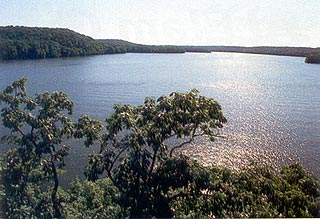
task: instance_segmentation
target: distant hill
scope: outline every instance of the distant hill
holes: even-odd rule
[[[195,49],[196,48],[206,50],[208,50],[212,52],[228,52],[243,53],[260,54],[271,55],[288,56],[292,56],[305,57],[308,55],[316,53],[320,53],[320,48],[298,47],[272,47],[268,46],[254,47],[250,47],[230,46],[185,46],[183,47],[187,52],[189,48]]]
[[[7,26],[5,27],[0,27],[0,59],[8,60],[11,59],[37,59],[61,57],[94,55],[103,54],[108,53],[108,48],[104,43],[100,43],[89,37],[75,32],[69,29],[55,28],[21,27],[23,26]]]
[[[94,55],[108,54],[127,53],[171,53],[202,52],[206,53],[215,52],[227,52],[246,53],[289,56],[298,56],[305,57],[311,54],[320,54],[320,48],[296,47],[249,47],[227,46],[185,46],[163,45],[148,45],[138,44],[118,39],[95,39],[75,32],[71,30],[62,28],[44,28],[34,27],[12,26],[0,27],[0,60],[21,59],[37,59]]]
[[[95,40],[90,37],[80,34],[68,29],[60,28],[44,28],[34,27],[12,26],[6,26],[4,27],[0,27],[0,59],[4,60],[19,59],[39,59],[65,57],[110,54],[131,52],[142,53],[182,53],[186,52],[182,48],[175,46],[151,46],[136,44],[121,40]]]
[[[125,53],[182,53],[186,52],[184,48],[179,46],[163,45],[159,46],[153,45],[148,45],[138,44],[118,39],[99,39],[101,40],[96,40],[97,42],[102,43],[109,47],[112,47],[117,54],[118,52]]]

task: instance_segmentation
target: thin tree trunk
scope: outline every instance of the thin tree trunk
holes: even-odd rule
[[[57,192],[59,184],[58,176],[56,167],[53,160],[52,159],[51,164],[52,169],[54,176],[54,185],[51,196],[52,202],[53,203],[54,217],[59,219],[63,219],[61,212],[60,205],[57,196]]]
[[[150,176],[152,174],[155,163],[157,157],[157,153],[160,146],[159,146],[155,149],[152,159],[152,161],[149,172]]]

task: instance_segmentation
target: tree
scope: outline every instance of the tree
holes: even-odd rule
[[[320,64],[320,54],[310,54],[306,57],[305,62],[306,63]]]
[[[9,187],[8,192],[17,198],[13,203],[7,203],[16,206],[12,210],[21,208],[28,201],[28,184],[33,183],[39,183],[42,187],[46,187],[50,186],[54,217],[58,218],[62,218],[61,209],[57,192],[59,185],[58,172],[58,168],[64,165],[63,159],[68,153],[69,147],[64,144],[64,139],[72,136],[73,132],[73,125],[72,121],[67,114],[72,114],[73,103],[68,99],[66,94],[59,92],[37,94],[35,98],[28,96],[25,86],[27,80],[22,78],[6,88],[3,92],[0,92],[0,103],[4,105],[1,112],[3,126],[7,128],[11,131],[9,135],[2,137],[2,140],[14,146],[6,155],[6,161],[8,164],[5,174],[4,179]]]
[[[150,209],[154,209],[154,194],[158,194],[153,187],[152,183],[156,166],[159,165],[174,155],[175,150],[191,143],[197,137],[206,136],[213,140],[219,135],[219,129],[222,128],[226,120],[221,111],[221,107],[215,100],[199,95],[197,90],[192,90],[187,93],[179,93],[175,92],[167,96],[163,96],[157,99],[151,98],[146,98],[144,105],[135,107],[128,105],[114,105],[115,112],[106,119],[106,125],[104,129],[101,122],[95,120],[87,116],[81,117],[76,125],[75,136],[79,138],[85,138],[86,147],[96,142],[100,142],[100,152],[91,155],[87,175],[90,180],[95,180],[105,172],[112,181],[118,188],[121,193],[123,206],[125,208],[130,208],[130,217],[147,217],[154,216]]]

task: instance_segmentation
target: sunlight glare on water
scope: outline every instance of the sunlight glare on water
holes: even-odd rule
[[[256,55],[251,55],[235,54],[232,59],[223,59],[219,63],[228,67],[219,66],[219,76],[224,80],[212,80],[201,84],[201,87],[219,94],[224,97],[224,104],[229,122],[223,131],[224,135],[223,139],[218,138],[216,142],[212,143],[207,141],[195,143],[192,147],[185,148],[182,153],[195,157],[206,164],[218,164],[237,169],[248,166],[251,162],[266,164],[274,166],[275,168],[282,164],[301,159],[298,155],[303,151],[303,144],[288,123],[288,111],[282,105],[286,102],[274,102],[279,98],[283,98],[283,93],[278,90],[279,82],[284,79],[281,76],[274,81],[267,80],[270,76],[268,72],[281,71],[277,66],[268,66],[268,63],[261,62]],[[260,56],[263,60],[264,56]]]

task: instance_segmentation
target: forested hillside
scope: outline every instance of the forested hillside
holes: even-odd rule
[[[197,52],[226,52],[247,53],[273,55],[296,56],[306,57],[311,54],[320,53],[320,48],[296,47],[249,47],[227,46],[185,46],[163,45],[146,45],[133,43],[118,39],[100,39],[96,40],[90,37],[80,34],[68,29],[58,28],[44,28],[34,27],[12,26],[0,27],[0,60],[21,59],[37,59],[94,55],[108,54],[127,53],[174,53]]]
[[[202,46],[198,47],[195,48],[198,48],[207,49],[213,52],[229,52],[242,53],[259,54],[272,55],[287,56],[307,57],[309,54],[320,53],[320,47],[316,48],[306,47],[277,47],[269,46],[251,47],[229,46]],[[185,49],[188,50],[188,46],[185,47]]]
[[[81,56],[103,54],[107,53],[112,50],[104,44],[97,42],[93,39],[75,32],[68,29],[54,28],[47,28],[11,26],[4,27],[0,27],[0,59],[6,60],[13,59],[34,59],[53,58],[60,57]]]
[[[12,26],[7,26],[5,27],[0,27],[0,59],[4,60],[19,59],[38,59],[63,57],[82,56],[106,54],[124,53],[128,52],[145,53],[181,53],[185,52],[184,49],[176,46],[151,46],[136,44],[121,40],[95,40],[90,37],[80,34],[68,29],[58,28],[44,28],[34,27]]]
[[[158,46],[160,45],[148,45],[138,44],[118,39],[102,39],[96,41],[99,42],[103,43],[107,46],[113,48],[115,53],[121,52],[122,53],[183,53],[187,51],[182,47],[178,46],[164,45]]]

